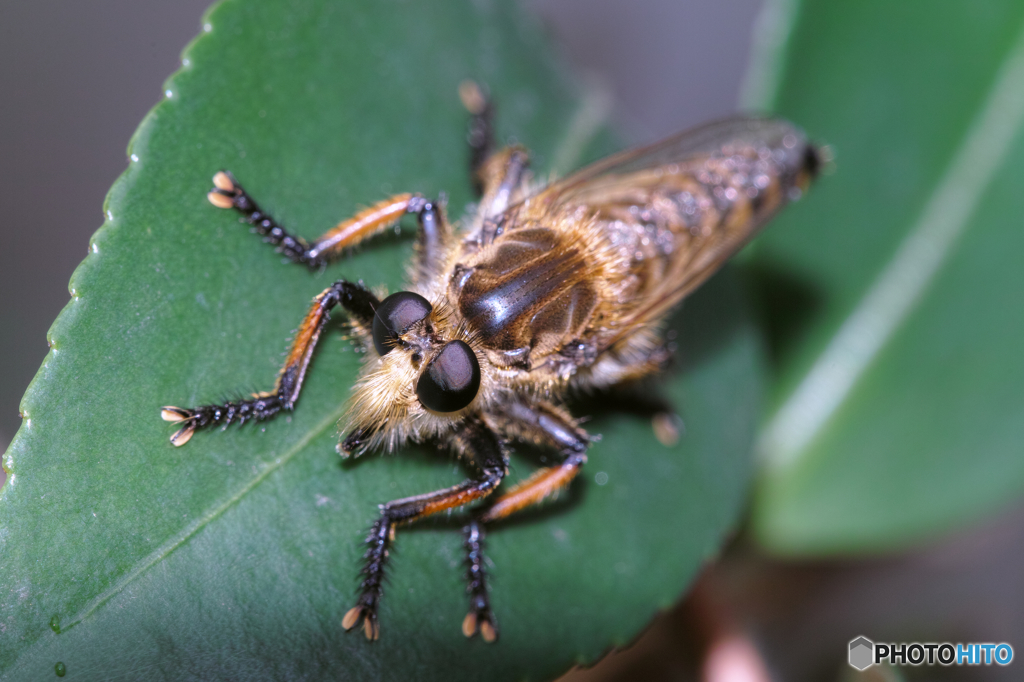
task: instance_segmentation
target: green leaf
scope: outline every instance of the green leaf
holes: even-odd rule
[[[1024,171],[1024,4],[1009,1],[892,4],[873,0],[859,3],[774,2],[769,9],[781,51],[769,54],[764,71],[779,84],[773,100],[769,86],[761,103],[797,121],[835,148],[836,168],[803,204],[787,214],[759,243],[756,263],[768,294],[779,373],[770,416],[760,441],[766,464],[752,518],[760,539],[775,551],[808,554],[878,551],[921,541],[1002,507],[1024,491],[1024,356],[1020,352],[1024,315],[1016,294],[1024,288],[1024,271],[1018,263],[1024,244],[1020,221],[1024,207],[1018,181]]]
[[[465,476],[455,461],[429,446],[343,464],[335,453],[336,426],[362,355],[334,326],[323,343],[295,413],[264,424],[198,434],[184,448],[172,448],[158,410],[165,404],[191,405],[272,384],[289,336],[314,296],[339,275],[397,289],[412,251],[409,236],[385,236],[317,275],[285,263],[230,213],[212,208],[205,199],[213,172],[228,167],[277,219],[309,238],[362,206],[396,191],[447,192],[456,217],[470,197],[466,173],[465,124],[456,85],[469,76],[488,83],[499,103],[499,133],[533,146],[540,173],[587,137],[582,113],[532,23],[502,3],[346,3],[323,0],[284,3],[224,1],[207,15],[204,28],[130,145],[131,164],[109,194],[106,220],[71,283],[73,299],[50,330],[51,350],[23,402],[24,423],[5,458],[11,478],[0,494],[0,666],[8,680],[49,677],[61,661],[69,679],[276,679],[291,678],[410,679],[545,679],[631,639],[658,609],[673,603],[735,522],[749,476],[761,372],[760,344],[734,277],[717,277],[672,322],[680,344],[678,372],[661,389],[682,414],[687,429],[677,448],[659,445],[644,411],[591,401],[588,429],[601,435],[584,474],[558,502],[491,530],[493,601],[503,638],[493,647],[461,636],[465,608],[459,515],[399,532],[376,644],[341,631],[340,619],[354,601],[362,539],[381,502],[454,484]],[[537,463],[517,453],[511,480],[530,474]],[[603,134],[586,156],[611,147]]]

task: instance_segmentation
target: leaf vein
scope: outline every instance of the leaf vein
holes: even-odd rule
[[[134,568],[106,590],[98,595],[73,617],[66,627],[62,627],[62,631],[74,627],[150,568],[158,563],[184,544],[193,536],[221,515],[257,486],[271,474],[279,469],[301,451],[315,438],[340,419],[344,411],[343,404],[317,424],[282,455],[268,464],[246,483],[224,501],[203,514],[136,564]]]

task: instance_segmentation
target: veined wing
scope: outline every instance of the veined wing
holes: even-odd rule
[[[733,118],[693,129],[648,146],[613,155],[548,186],[530,200],[555,211],[580,209],[597,218],[598,226],[615,242],[623,243],[637,276],[643,281],[622,318],[602,337],[601,348],[607,349],[639,327],[657,321],[741,248],[786,202],[800,195],[820,167],[820,154],[800,130],[783,120],[758,118]]]

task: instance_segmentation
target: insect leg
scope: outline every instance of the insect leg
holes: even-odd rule
[[[444,265],[444,260],[452,236],[452,232],[446,218],[443,205],[443,199],[435,202],[419,197],[413,197],[407,209],[408,213],[416,213],[419,227],[416,245],[417,257],[417,267],[414,274],[415,282],[431,281],[439,274]]]
[[[485,161],[478,173],[483,183],[483,195],[480,201],[480,210],[484,219],[490,222],[500,217],[519,196],[529,164],[529,156],[524,148],[517,146],[506,147],[492,155]]]
[[[380,507],[380,517],[373,525],[366,539],[367,549],[364,555],[363,578],[357,603],[343,618],[342,625],[347,631],[362,625],[366,639],[375,640],[379,635],[377,612],[382,592],[385,566],[397,526],[443,511],[458,507],[490,494],[502,480],[506,472],[506,457],[499,438],[478,418],[469,418],[452,437],[452,446],[474,471],[473,477],[453,487],[425,494],[392,501]]]
[[[557,465],[541,469],[502,495],[480,514],[479,520],[485,523],[501,519],[526,507],[540,502],[568,485],[587,461],[586,454],[591,438],[583,429],[579,428],[565,411],[549,403],[539,402],[531,405],[515,402],[504,406],[504,414],[501,418],[501,430],[512,437],[544,446],[556,447],[564,459]]]
[[[480,204],[486,217],[494,217],[504,212],[512,202],[514,193],[519,190],[530,159],[524,147],[511,146],[494,153],[494,104],[477,83],[467,80],[460,84],[459,94],[464,106],[471,114],[467,140],[470,148],[470,174],[474,189],[481,198]]]
[[[525,507],[539,502],[568,484],[586,461],[585,451],[591,439],[586,432],[576,426],[568,414],[551,404],[543,403],[532,405],[514,403],[504,407],[502,414],[495,419],[505,434],[540,445],[556,447],[564,458],[558,466],[542,469],[506,493],[475,517],[464,529],[464,546],[467,551],[467,591],[470,596],[470,610],[463,622],[463,633],[470,638],[479,630],[484,640],[490,642],[496,638],[497,632],[489,602],[484,553],[485,524],[505,517]]]
[[[640,330],[624,343],[614,348],[598,352],[596,359],[590,362],[589,377],[594,387],[606,387],[640,379],[663,372],[669,367],[673,357],[672,346],[659,338],[648,330]],[[574,359],[563,350],[561,354],[569,363]]]
[[[315,270],[339,256],[344,249],[352,246],[396,223],[407,213],[422,213],[425,204],[433,207],[434,203],[413,194],[398,194],[364,209],[327,232],[311,244],[299,237],[288,232],[260,207],[228,171],[220,171],[213,177],[214,187],[207,196],[209,201],[219,208],[236,210],[270,243],[278,247],[279,251],[292,261]]]
[[[256,394],[251,399],[217,405],[207,405],[189,409],[169,406],[163,408],[161,414],[164,420],[182,424],[169,440],[176,446],[184,445],[197,429],[213,425],[226,426],[236,422],[240,424],[250,420],[261,421],[272,417],[282,410],[292,410],[298,398],[304,378],[320,335],[329,318],[328,313],[335,306],[342,305],[347,311],[354,326],[365,334],[369,333],[378,299],[360,284],[339,280],[317,296],[299,328],[288,356],[272,391]]]
[[[485,566],[484,543],[485,533],[483,524],[475,517],[463,530],[466,555],[466,568],[467,592],[470,597],[470,609],[462,623],[463,634],[468,638],[474,636],[478,629],[486,642],[491,643],[497,639],[496,622],[490,607]]]
[[[480,173],[481,168],[494,149],[494,131],[493,127],[494,107],[492,101],[478,84],[470,80],[466,80],[459,85],[459,93],[462,103],[471,115],[467,139],[470,151],[470,178],[477,196],[483,195],[485,182]]]

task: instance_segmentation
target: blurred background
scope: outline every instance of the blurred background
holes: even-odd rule
[[[67,282],[86,252],[89,236],[100,226],[103,197],[127,163],[124,150],[133,131],[162,94],[161,82],[177,68],[181,48],[196,35],[207,0],[148,3],[115,0],[75,2],[0,3],[0,213],[5,221],[0,263],[0,452],[19,427],[18,402],[47,352],[45,333],[68,299]],[[1024,642],[1024,514],[1019,507],[909,553],[844,561],[783,561],[763,556],[741,537],[718,567],[704,576],[693,596],[659,619],[632,650],[614,655],[592,671],[572,673],[576,680],[689,679],[707,653],[736,634],[740,643],[729,659],[755,680],[1019,679],[1011,668],[873,670],[859,677],[845,663],[845,643],[859,634],[891,641],[924,630],[958,633],[962,641]],[[761,2],[754,0],[681,3],[658,0],[527,0],[526,5],[542,17],[568,62],[583,76],[600,82],[612,96],[612,120],[627,143],[647,141],[705,120],[735,112]]]

